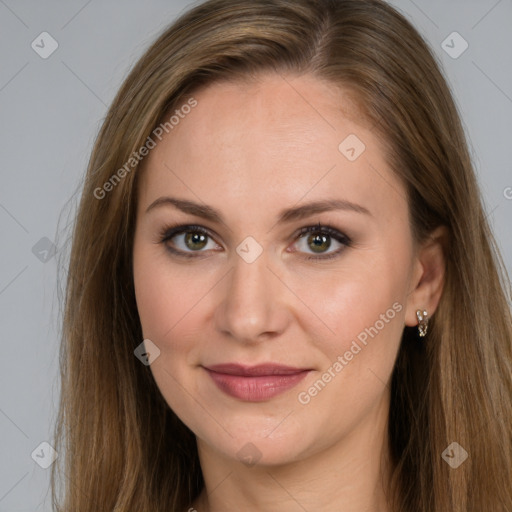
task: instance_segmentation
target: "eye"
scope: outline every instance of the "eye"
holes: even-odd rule
[[[198,225],[179,225],[177,226],[167,226],[162,229],[159,239],[173,255],[181,257],[190,258],[199,257],[205,248],[215,250],[221,247],[213,241],[213,238],[207,229]],[[298,239],[294,245],[302,243],[306,250],[294,250],[291,252],[308,252],[307,248],[317,255],[305,256],[306,260],[324,260],[333,258],[337,256],[347,247],[351,245],[350,238],[331,226],[323,225],[320,224],[301,228],[296,238]],[[341,247],[331,253],[326,251],[332,247],[332,238]],[[210,239],[211,246],[207,247]]]
[[[300,229],[298,243],[302,242],[303,247],[310,249],[317,255],[311,256],[306,256],[305,259],[312,260],[330,259],[336,257],[347,247],[351,245],[350,238],[331,226],[323,225],[319,225],[305,227]],[[333,238],[341,248],[332,252],[326,252],[332,245]]]
[[[193,225],[167,227],[163,229],[160,237],[162,242],[172,254],[185,257],[195,257],[199,255],[192,253],[205,252],[201,249],[214,249],[219,246],[212,241],[213,247],[208,247],[208,239],[212,238],[209,232],[201,226]],[[173,240],[172,245],[168,243]]]

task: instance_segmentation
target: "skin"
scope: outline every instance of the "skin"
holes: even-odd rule
[[[413,245],[405,189],[386,163],[379,136],[363,125],[348,94],[313,76],[282,76],[269,74],[252,83],[214,83],[194,94],[198,104],[145,158],[139,189],[133,268],[137,303],[144,336],[158,346],[161,355],[149,366],[160,390],[170,407],[195,434],[207,490],[190,506],[201,512],[258,511],[389,511],[385,491],[391,467],[388,460],[387,437],[390,380],[404,325],[415,326],[417,308],[434,313],[442,291],[444,264],[440,229],[422,246]],[[202,366],[227,362],[254,364],[272,362],[314,370],[294,388],[265,402],[246,402],[222,393]],[[308,404],[299,403],[298,394],[308,390],[350,347],[359,334],[382,318],[389,320]],[[324,211],[287,223],[277,223],[280,210],[327,198],[348,200],[369,210],[370,214],[347,210]],[[223,223],[209,221],[168,204],[146,209],[161,196],[171,196],[213,206],[223,215]],[[172,224],[199,224],[211,232],[206,245],[185,244],[184,233],[162,243],[160,232]],[[330,225],[353,240],[348,247],[327,236],[331,243],[315,253],[314,232],[299,239],[298,229],[319,224]],[[367,147],[355,161],[349,161],[337,147],[350,134],[355,134]],[[263,249],[258,258],[249,264],[235,250],[250,235]],[[258,463],[246,466],[237,454],[248,442],[257,447]],[[168,246],[199,256],[187,259],[170,254]],[[310,256],[332,253],[343,250],[331,260],[306,260]],[[386,313],[395,304],[401,307],[390,320]]]

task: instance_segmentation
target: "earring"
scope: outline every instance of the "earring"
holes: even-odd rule
[[[420,337],[424,337],[427,333],[428,325],[428,314],[426,310],[422,310],[418,309],[416,312],[416,314],[418,321],[418,332]]]

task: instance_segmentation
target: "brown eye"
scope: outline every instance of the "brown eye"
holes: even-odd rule
[[[208,236],[201,233],[189,231],[185,233],[184,242],[186,246],[192,250],[199,250],[205,247],[207,240]]]
[[[161,234],[160,240],[173,255],[188,257],[195,257],[200,255],[205,251],[202,249],[217,249],[219,246],[214,242],[213,238],[207,230],[201,226],[189,225],[182,225],[169,228],[165,228]],[[207,246],[210,242],[210,247]]]
[[[316,234],[314,235],[309,235],[306,242],[311,249],[315,252],[319,252],[320,253],[328,249],[331,245],[330,236],[323,234]]]
[[[299,248],[297,251],[308,253],[309,251],[319,255],[317,256],[306,256],[306,259],[320,260],[323,259],[330,259],[338,256],[346,247],[350,246],[351,242],[350,238],[339,231],[329,226],[324,226],[320,225],[310,226],[302,228],[299,233],[299,240],[295,243],[303,242],[303,250]],[[339,246],[338,250],[327,252],[331,247],[333,239]]]

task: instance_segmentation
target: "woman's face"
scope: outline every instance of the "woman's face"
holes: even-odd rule
[[[416,325],[413,291],[421,273],[412,242],[405,189],[386,164],[378,135],[357,122],[358,116],[347,96],[317,78],[265,75],[260,84],[217,83],[195,93],[196,107],[180,110],[179,121],[146,158],[140,184],[134,251],[134,274],[136,297],[143,333],[161,352],[149,367],[167,403],[198,438],[199,443],[222,457],[273,465],[298,460],[328,449],[359,430],[369,432],[387,420],[390,378],[404,325]]]

